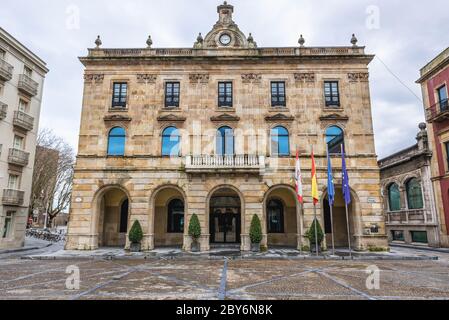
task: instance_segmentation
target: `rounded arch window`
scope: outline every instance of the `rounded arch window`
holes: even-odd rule
[[[406,191],[407,197],[408,209],[423,209],[424,205],[421,185],[418,179],[416,178],[411,178],[406,184]]]
[[[290,155],[289,132],[285,127],[281,126],[277,126],[271,130],[271,142],[272,154],[275,156],[288,156]]]
[[[216,145],[216,149],[217,155],[234,155],[235,151],[234,150],[234,130],[231,128],[227,126],[223,126],[217,130]]]
[[[111,129],[109,133],[108,140],[108,155],[111,156],[124,156],[125,152],[126,134],[126,132],[124,128],[120,127],[116,127],[112,129]]]
[[[397,184],[393,183],[388,188],[388,193],[389,207],[390,211],[400,211],[401,207],[400,192],[399,188]]]
[[[179,130],[175,127],[168,127],[163,131],[162,136],[162,156],[169,156],[178,157],[180,154],[180,146],[181,138]]]
[[[342,146],[344,151],[344,133],[342,129],[340,127],[336,126],[332,126],[326,129],[326,141],[329,154],[341,154]]]

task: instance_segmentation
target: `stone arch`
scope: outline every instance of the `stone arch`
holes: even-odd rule
[[[333,220],[335,244],[336,247],[348,247],[348,241],[346,221],[346,213],[342,191],[342,185],[335,185],[335,204],[333,210]],[[351,188],[351,202],[348,207],[349,219],[349,227],[352,247],[355,248],[361,246],[358,242],[359,238],[363,233],[361,222],[361,207],[360,200],[355,190]],[[325,188],[322,194],[321,201],[321,216],[324,223],[323,230],[326,235],[326,243],[329,249],[332,245],[332,239],[330,229],[330,216],[328,216],[331,212],[325,212],[329,209],[327,188]]]
[[[302,210],[303,209],[298,200],[295,189],[291,185],[285,184],[279,184],[271,187],[265,192],[263,200],[263,219],[264,223],[263,228],[265,234],[267,234],[267,246],[273,245],[290,246],[297,248],[302,247],[303,219]],[[267,224],[268,220],[268,216],[267,208],[269,199],[280,199],[284,206],[284,226],[288,225],[290,220],[294,222],[295,228],[291,229],[285,229],[283,234],[269,237]],[[284,190],[288,192],[290,199],[276,192]],[[294,208],[292,205],[294,202]]]
[[[245,210],[246,204],[244,195],[239,189],[232,185],[226,184],[222,184],[216,186],[208,193],[206,203],[206,214],[205,221],[206,225],[205,227],[206,233],[210,235],[211,230],[210,229],[210,218],[212,213],[210,209],[211,209],[211,200],[218,191],[223,190],[229,189],[239,197],[240,203],[240,230],[242,235],[246,233]],[[242,238],[241,245],[243,251],[244,242]]]
[[[113,234],[114,232],[105,232],[105,228],[110,225],[113,228],[119,228],[120,218],[120,213],[117,208],[120,208],[124,200],[128,199],[129,203],[128,214],[128,232],[130,227],[131,207],[132,200],[129,191],[123,186],[119,184],[110,184],[102,187],[97,190],[93,198],[91,205],[93,209],[93,214],[91,218],[91,233],[96,239],[96,246],[121,246],[125,247],[126,243],[126,234],[121,234],[117,229],[115,233],[119,234],[117,239],[117,234]],[[109,202],[117,202],[117,206],[112,206],[108,209],[106,205]],[[111,220],[110,224],[105,222],[106,219]],[[110,236],[105,237],[106,233],[111,233]],[[114,223],[113,218],[116,218]]]
[[[154,189],[150,197],[150,214],[149,233],[152,238],[153,246],[151,247],[166,246],[173,246],[182,247],[184,236],[187,232],[186,220],[188,209],[188,205],[186,193],[183,188],[175,184],[163,184]],[[168,222],[168,204],[175,199],[180,199],[184,205],[184,215],[182,223],[182,229],[177,232],[168,232],[167,224]]]

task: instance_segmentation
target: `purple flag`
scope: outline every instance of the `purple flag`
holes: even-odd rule
[[[343,189],[343,194],[345,202],[348,206],[351,202],[351,194],[349,184],[349,178],[346,165],[345,155],[343,147],[342,148],[342,163]]]

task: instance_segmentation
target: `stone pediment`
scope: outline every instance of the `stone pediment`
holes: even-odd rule
[[[118,122],[129,122],[133,119],[130,117],[125,115],[111,114],[112,115],[107,115],[104,117],[104,121],[107,122],[115,121]]]
[[[229,114],[222,114],[218,116],[215,116],[211,117],[211,121],[214,122],[236,122],[240,121],[240,117],[231,115]]]
[[[280,113],[277,114],[264,117],[266,121],[274,122],[281,121],[294,121],[294,117],[293,116]]]
[[[330,115],[326,115],[320,116],[320,120],[323,121],[348,121],[349,119],[349,117],[345,115],[335,114],[328,114]]]
[[[184,122],[186,121],[186,117],[176,115],[172,114],[170,114],[168,115],[160,116],[156,119],[160,122]]]

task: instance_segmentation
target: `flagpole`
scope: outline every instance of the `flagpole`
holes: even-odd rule
[[[297,215],[297,229],[299,232],[300,253],[301,257],[303,254],[302,247],[303,245],[301,220],[301,212],[299,212],[299,217],[298,214],[298,208],[296,213]],[[295,145],[295,149],[297,157],[299,158],[299,150],[297,145]],[[295,196],[298,203],[299,204],[301,204],[299,200],[297,193]],[[297,164],[295,162],[295,176],[296,174],[296,166]],[[298,181],[295,182],[298,183]]]
[[[349,213],[348,209],[348,205],[346,199],[345,200],[345,205],[346,215],[347,229],[348,241],[349,253],[349,257],[352,258],[352,250],[350,232]],[[344,148],[342,143],[341,145],[341,150],[343,157],[344,155]],[[345,188],[345,186],[342,187]],[[347,173],[347,168],[346,171]],[[343,173],[344,175],[344,172]]]
[[[332,201],[332,206],[330,203],[329,189],[328,192],[328,199],[330,210],[330,217],[331,227],[332,245],[332,255],[336,256],[335,255],[335,245],[334,232],[333,215],[333,211],[334,201]],[[329,154],[328,146],[326,143],[326,147],[327,157],[328,161],[331,161]]]
[[[314,222],[315,240],[316,254],[317,258],[319,254],[318,243],[318,236],[317,223],[318,223],[317,219],[316,204],[314,199],[312,199],[314,207]],[[315,170],[316,180],[317,178],[317,171],[315,166]],[[313,145],[312,147],[312,155],[313,153]],[[316,164],[315,165],[316,167]],[[313,180],[313,177],[312,178]]]

